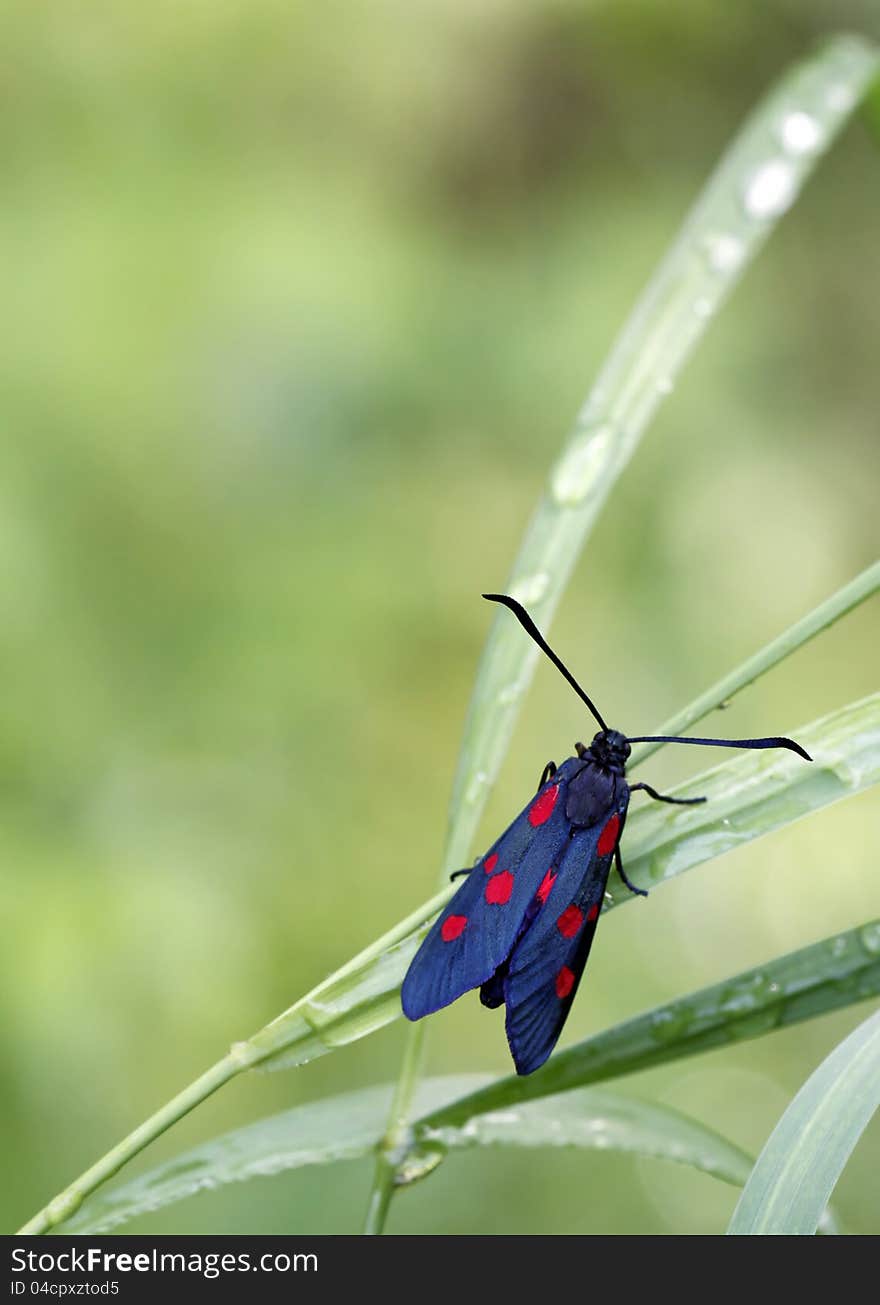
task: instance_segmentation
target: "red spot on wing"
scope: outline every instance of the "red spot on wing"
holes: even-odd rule
[[[454,940],[459,937],[466,927],[467,921],[467,917],[462,915],[450,915],[444,921],[441,927],[441,936],[444,942],[449,942]]]
[[[557,919],[557,928],[562,936],[566,938],[573,938],[579,931],[584,921],[584,915],[576,905],[570,904]]]
[[[486,885],[485,892],[485,900],[490,904],[504,904],[509,901],[514,885],[514,878],[511,872],[504,870],[491,878]]]
[[[540,794],[529,809],[528,816],[529,823],[534,827],[540,826],[548,820],[554,808],[558,796],[559,786],[553,785]]]
[[[537,891],[536,895],[541,904],[545,903],[555,882],[557,875],[551,868],[546,873]]]
[[[572,970],[568,966],[563,966],[557,974],[555,982],[555,988],[557,997],[561,1000],[568,996],[572,990],[575,982],[575,976]]]
[[[605,856],[613,852],[616,845],[620,826],[620,818],[618,814],[614,813],[601,831],[597,845],[597,852],[598,856]]]
[[[600,908],[599,904],[593,904],[588,910],[586,918],[588,923],[594,922],[598,917],[600,912]]]
[[[484,870],[487,875],[493,872],[497,864],[499,858],[497,853],[494,853],[487,857],[484,863]]]

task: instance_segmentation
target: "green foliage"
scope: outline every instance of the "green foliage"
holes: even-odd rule
[[[450,1151],[485,1145],[613,1149],[687,1164],[741,1187],[749,1177],[753,1163],[742,1151],[701,1124],[665,1107],[584,1086],[758,1036],[880,994],[880,921],[875,921],[663,1006],[553,1056],[545,1067],[531,1076],[498,1079],[477,1075],[425,1080],[418,1086],[407,1156],[397,1167],[397,1186],[426,1177]],[[132,1218],[229,1183],[278,1174],[289,1169],[354,1159],[369,1154],[381,1139],[392,1096],[392,1087],[369,1088],[301,1106],[205,1143],[107,1193],[96,1196],[67,1224],[70,1233],[104,1233]],[[834,1053],[821,1089],[799,1095],[782,1140],[771,1139],[747,1188],[744,1206],[761,1204],[763,1219],[738,1214],[731,1231],[803,1231],[803,1227],[770,1228],[766,1206],[791,1214],[791,1172],[796,1172],[815,1230],[841,1166],[876,1102],[876,1068],[854,1035],[843,1045],[856,1067],[846,1075],[840,1072],[844,1048]],[[815,1185],[805,1181],[821,1158],[823,1180]],[[827,1144],[835,1122],[842,1136],[835,1147]],[[811,1123],[821,1107],[832,1119]],[[792,1151],[792,1135],[799,1139],[798,1151]]]
[[[87,456],[70,455],[65,424],[52,446],[63,454],[45,463],[11,460],[23,496],[29,481],[63,482],[62,511],[48,514],[40,499],[40,512],[57,531],[46,551],[60,577],[70,565],[70,583],[60,585],[51,620],[59,623],[55,639],[47,632],[45,647],[64,648],[64,675],[50,659],[40,678],[46,689],[51,745],[30,759],[34,714],[8,705],[10,766],[25,790],[29,767],[47,776],[48,796],[58,803],[65,850],[76,812],[82,825],[102,829],[105,838],[119,837],[127,816],[124,764],[122,779],[100,810],[94,805],[87,769],[80,779],[81,741],[115,720],[121,709],[141,747],[152,738],[157,701],[168,713],[168,731],[182,730],[188,741],[172,786],[175,798],[185,786],[191,755],[211,736],[218,703],[236,719],[247,694],[265,692],[267,756],[248,774],[257,807],[275,813],[287,803],[272,797],[276,754],[289,748],[282,734],[274,735],[278,694],[271,691],[296,677],[284,651],[276,657],[265,650],[266,604],[270,590],[285,609],[315,610],[319,596],[329,625],[322,631],[321,649],[354,643],[355,619],[350,628],[337,617],[345,602],[326,602],[344,573],[354,593],[364,591],[367,616],[379,612],[394,633],[396,620],[412,642],[412,613],[403,620],[388,589],[401,550],[396,532],[387,531],[387,552],[376,553],[374,570],[363,570],[361,542],[375,535],[375,522],[393,515],[398,523],[413,503],[413,548],[430,545],[429,494],[420,497],[386,473],[397,467],[414,425],[408,412],[400,418],[391,453],[380,453],[370,471],[377,484],[393,484],[390,494],[374,501],[352,527],[352,514],[358,515],[358,467],[355,443],[347,444],[341,432],[359,431],[361,414],[374,401],[369,379],[396,371],[375,341],[381,336],[374,328],[361,333],[378,352],[365,358],[354,348],[358,323],[348,339],[349,354],[334,354],[335,325],[326,324],[326,356],[318,346],[314,358],[290,367],[286,354],[272,364],[273,330],[247,338],[235,362],[245,368],[246,378],[231,376],[232,416],[205,417],[199,435],[211,455],[206,458],[198,445],[185,444],[177,475],[165,471],[169,483],[153,481],[141,471],[156,441],[137,424],[144,414],[132,405],[124,376],[146,371],[139,341],[111,331],[111,356],[88,357],[81,373],[73,363],[68,399],[91,396],[78,408],[76,402],[60,405],[76,413],[74,421]],[[322,1161],[362,1154],[379,1142],[376,1184],[369,1214],[371,1230],[380,1230],[394,1189],[426,1174],[445,1148],[487,1143],[541,1145],[563,1138],[568,1145],[594,1145],[599,1136],[613,1137],[622,1148],[681,1158],[735,1181],[742,1181],[743,1153],[720,1138],[660,1107],[634,1103],[583,1087],[584,1084],[757,1035],[877,993],[876,924],[770,961],[753,972],[679,999],[560,1053],[530,1080],[501,1077],[461,1095],[464,1085],[418,1084],[421,1027],[411,1033],[402,1074],[390,1100],[386,1089],[335,1097],[209,1144],[190,1157],[207,1184],[249,1176],[254,1169],[303,1165],[310,1155]],[[849,36],[833,40],[814,57],[799,65],[761,103],[730,151],[727,153],[648,288],[593,387],[572,437],[549,474],[548,485],[513,568],[510,588],[533,610],[546,628],[595,519],[663,400],[716,312],[784,213],[791,206],[819,156],[833,141],[876,75],[876,52],[867,42]],[[399,1015],[396,986],[429,919],[449,896],[448,886],[322,982],[259,1033],[233,1045],[231,1052],[104,1156],[33,1218],[21,1231],[41,1233],[76,1217],[69,1228],[98,1226],[102,1210],[109,1219],[124,1210],[144,1209],[166,1195],[171,1200],[191,1189],[193,1177],[183,1156],[162,1171],[95,1200],[76,1216],[79,1205],[138,1152],[245,1068],[258,1064],[300,1063],[362,1038]],[[626,829],[629,874],[647,886],[659,884],[693,866],[874,784],[880,762],[877,697],[863,699],[793,732],[817,758],[811,768],[795,757],[756,755],[731,759],[680,790],[706,792],[712,800],[706,808],[684,813],[653,809],[634,813]],[[456,779],[444,869],[467,862],[486,799],[505,752],[537,655],[511,621],[495,621],[476,682]],[[340,792],[337,784],[331,806],[323,807],[329,763],[339,772],[338,755],[323,757],[323,766],[307,756],[295,778],[300,802],[291,825],[279,825],[285,868],[290,856],[303,867],[292,901],[305,915],[315,897],[317,914],[336,917],[334,895],[314,869],[349,861],[360,867],[371,862],[365,836],[339,819]],[[785,631],[767,646],[666,723],[678,731],[728,699],[875,591],[880,570],[878,563]],[[90,331],[81,329],[79,282],[95,280],[81,271],[91,266],[87,257],[63,294],[63,280],[49,268],[32,316],[39,326],[35,336],[24,313],[14,348],[23,411],[32,396],[42,392],[45,327],[51,325],[64,338],[87,342]],[[321,719],[321,738],[345,729],[344,757],[369,757],[384,718],[366,699],[362,684],[352,686],[352,703],[357,707],[357,726],[348,725],[338,670],[321,665],[312,674],[312,688],[287,720],[291,738],[301,736],[301,725],[311,710]],[[299,503],[306,526],[303,543],[320,533],[321,549],[313,549],[312,566],[296,570],[296,582],[290,581],[292,551],[277,545],[291,511],[287,496],[274,500],[285,457],[299,457],[305,480]],[[384,261],[370,248],[368,281],[383,303],[395,294],[430,299],[420,280],[407,283],[398,259],[412,257],[422,276],[418,254],[402,240],[392,221]],[[234,794],[241,801],[242,785],[227,775],[211,790],[212,857],[196,856],[182,835],[173,842],[181,867],[209,865],[212,877],[233,839],[223,838]],[[468,282],[466,300],[447,301],[449,341],[443,355],[443,332],[431,357],[431,384],[447,362],[453,375],[466,375],[470,366],[475,396],[484,385],[484,362],[449,355],[456,350],[467,355],[460,304],[480,297]],[[265,404],[265,367],[275,380],[293,374],[299,387],[292,408],[306,413],[311,443],[281,453],[287,418],[274,416]],[[119,284],[126,313],[130,299],[125,275],[128,239],[115,246],[87,225],[80,232],[83,215],[105,208],[82,202],[68,216],[72,238],[98,251],[98,266],[111,268],[108,286]],[[266,885],[256,875],[245,906],[268,927],[272,914],[284,921],[275,956],[288,956],[291,928],[308,933],[289,913],[267,910]],[[285,221],[278,223],[276,173],[269,167],[272,221],[284,233],[281,246],[322,249],[326,232],[319,221],[313,231],[301,220],[294,238]],[[273,292],[281,260],[253,250],[250,213],[232,215],[224,232],[240,223],[247,233],[248,259],[257,261],[256,280],[272,282]],[[810,1188],[805,1222],[816,1219],[845,1155],[841,1145]],[[192,396],[183,395],[176,423],[162,428],[160,456],[171,464],[188,429]],[[656,579],[640,552],[631,554],[620,574],[648,604]],[[217,944],[194,905],[192,927],[180,935],[193,950],[193,969],[202,954],[213,962]],[[29,203],[42,220],[56,211],[45,202],[41,177],[28,178],[20,233],[29,233]],[[68,595],[89,574],[93,604],[103,604],[110,616],[106,626],[92,620]],[[247,475],[236,443],[244,429],[265,442],[258,473]],[[75,146],[70,157],[87,159],[91,117],[62,114]],[[221,239],[215,251],[219,271],[212,293],[226,312],[225,295],[236,280]],[[767,1192],[792,1176],[776,1170],[769,1177],[770,1161],[746,1193],[762,1210]],[[187,1029],[216,1030],[218,1017],[227,1028],[230,1016],[224,1000],[212,1000],[201,1020],[189,1014]],[[22,920],[56,904],[61,920],[66,914],[66,899],[38,882],[31,910],[26,905]],[[211,329],[198,344],[215,359],[212,375],[226,380],[224,343],[213,334],[216,315],[209,313]],[[850,1146],[856,1122],[829,1092],[827,1102],[812,1097],[810,1109],[843,1120]],[[51,930],[45,930],[59,993],[77,968],[64,963],[64,948],[53,947]],[[322,270],[315,283],[338,275],[339,284],[349,283],[351,266],[342,258],[308,263]],[[516,387],[536,359],[532,335],[520,342],[529,367],[508,358],[508,377]],[[734,518],[735,540],[721,550],[727,568],[748,540],[741,509]],[[168,898],[151,881],[134,916],[138,924]],[[389,655],[393,637],[380,650],[367,644],[396,689],[408,678],[399,674]],[[458,473],[448,481],[466,496],[463,512],[487,511],[485,493],[471,493]],[[517,438],[530,449],[534,416],[539,409],[543,420],[553,403],[542,392]],[[778,389],[778,370],[768,383],[760,404],[749,396],[740,410],[752,422],[759,407],[772,406],[770,392]],[[280,336],[308,315],[308,304],[316,292],[310,281],[304,311],[271,319]],[[95,413],[113,411],[112,430],[93,447],[90,442]],[[778,454],[785,476],[804,465],[799,442],[786,452],[783,443]],[[194,374],[201,355],[164,360],[166,372]],[[433,736],[446,727],[448,707],[426,712],[424,726]],[[165,863],[158,844],[138,844],[138,855],[152,869]],[[766,446],[759,459],[762,476],[773,482],[766,468],[777,433],[767,415]],[[315,485],[333,484],[335,528],[325,520],[326,493],[315,495]],[[409,732],[399,744],[397,775],[410,765],[413,749]],[[169,1019],[178,1018],[181,985],[169,976]],[[208,210],[223,195],[224,175],[201,196]],[[147,683],[167,663],[158,691],[131,692],[133,682]],[[168,614],[166,623],[144,616],[146,594]],[[139,1022],[131,1021],[138,1074],[144,1060]],[[150,174],[143,194],[162,208],[163,193]],[[114,205],[124,206],[129,192],[127,185],[106,186]],[[345,194],[346,219],[339,249],[348,255],[350,187]],[[834,461],[816,463],[816,484],[824,487]],[[174,902],[185,903],[185,874],[174,875]],[[377,834],[381,857],[373,849],[372,860],[384,866],[388,829]],[[510,413],[535,388],[531,380],[512,397]],[[179,226],[157,264],[176,268],[164,255],[177,249]],[[563,265],[567,298],[577,269],[572,261]],[[117,426],[138,431],[130,443],[116,443]],[[312,827],[303,816],[312,801],[323,815]],[[648,509],[655,499],[651,468],[642,504]],[[165,411],[162,367],[157,369],[163,396],[156,400],[152,418]],[[202,255],[203,225],[197,221],[192,247]],[[495,463],[507,452],[507,431],[495,444]],[[148,170],[148,153],[120,152]],[[701,430],[721,419],[714,410],[695,423]],[[104,493],[103,476],[113,467],[115,493]],[[156,916],[156,934],[162,945],[166,939],[166,919]],[[474,466],[473,482],[486,486],[486,466]],[[97,664],[94,683],[74,659]],[[810,572],[793,546],[792,571]],[[622,208],[610,205],[616,238],[620,230]],[[419,467],[414,478],[430,482],[437,469]],[[38,1002],[20,1020],[24,1031],[36,1018]],[[843,559],[855,550],[851,542],[828,573],[837,575]],[[150,813],[144,827],[165,829],[167,823]],[[250,870],[258,860],[255,843],[242,863]],[[204,650],[222,647],[225,661],[211,661]],[[134,189],[136,226],[146,210]],[[446,263],[438,262],[437,286],[448,281]],[[39,584],[29,575],[28,592],[40,603]],[[349,910],[341,927],[350,930],[360,913]],[[141,516],[150,524],[143,537],[132,529]],[[191,474],[190,494],[179,494],[178,482]],[[192,806],[181,805],[181,827],[192,817]],[[175,215],[181,210],[179,193],[168,191]],[[24,843],[30,837],[28,812],[19,835]],[[149,954],[152,975],[162,970],[162,961]],[[257,631],[258,659],[245,635]],[[91,864],[92,844],[83,844],[83,864]],[[238,606],[224,606],[227,590],[238,596]],[[272,667],[284,663],[281,681],[272,681]],[[55,314],[76,307],[72,324]],[[138,141],[149,139],[140,120],[135,123]],[[93,121],[118,120],[102,108]],[[103,774],[104,759],[91,759],[96,774]],[[110,83],[102,88],[111,104],[116,93]],[[449,540],[450,520],[447,511],[441,529]],[[326,458],[314,474],[308,459]],[[269,397],[286,413],[284,395]],[[33,963],[39,976],[46,962],[39,955]],[[86,1056],[94,1084],[102,1078]],[[824,313],[829,323],[837,322],[833,305]],[[591,1128],[597,1118],[604,1120],[608,1132]],[[606,599],[615,595],[613,566]],[[674,477],[665,481],[665,493],[675,493]],[[436,1089],[445,1101],[441,1108],[430,1097]],[[304,949],[305,964],[314,966],[314,953]],[[73,773],[83,792],[75,794],[69,776]],[[193,517],[203,516],[202,532],[193,528]],[[82,1057],[82,1034],[77,1032],[75,1050]],[[302,640],[308,654],[312,621]],[[679,487],[683,502],[688,500],[688,482]],[[180,1043],[171,1033],[164,1040],[175,1049]],[[515,1105],[516,1123],[502,1114]],[[796,539],[798,546],[810,540],[811,530]],[[354,460],[355,474],[346,475],[347,460]],[[507,523],[497,516],[499,540]],[[431,809],[436,810],[436,789],[431,785]],[[379,767],[370,799],[377,799]],[[754,506],[754,521],[762,518],[761,504]],[[62,476],[68,458],[73,479]],[[82,469],[99,465],[97,478]],[[820,444],[824,449],[829,433],[823,428]],[[157,167],[163,185],[169,170]],[[641,250],[641,232],[630,248]],[[384,417],[375,424],[385,438]],[[119,746],[130,744],[123,728]],[[317,498],[322,511],[310,517]],[[64,514],[72,491],[70,519]],[[87,1007],[88,1001],[75,1002],[74,1010]],[[338,443],[324,440],[326,428]],[[747,352],[751,336],[740,338]],[[246,740],[250,724],[239,726]],[[674,610],[669,613],[670,628],[676,623]],[[99,882],[96,895],[101,898],[105,886]],[[724,371],[731,373],[731,350]],[[242,997],[240,1009],[253,1009]],[[338,405],[331,413],[321,403]],[[95,319],[101,321],[100,303]]]
[[[831,937],[669,1003],[609,1029],[580,1044],[557,1053],[539,1071],[527,1077],[507,1076],[419,1121],[416,1127],[431,1130],[449,1125],[461,1126],[479,1114],[634,1072],[755,1037],[876,996],[880,991],[880,921],[872,921],[857,929]]]
[[[682,809],[650,803],[633,814],[627,821],[627,872],[636,884],[651,887],[842,798],[859,792],[880,780],[880,697],[880,693],[815,722],[792,728],[791,733],[815,759],[810,766],[792,752],[749,752],[736,755],[675,790],[678,795],[706,795],[705,805]],[[304,1063],[357,1039],[400,1017],[398,990],[407,966],[437,911],[455,889],[451,885],[320,986],[235,1049],[241,1063],[275,1068]],[[606,909],[634,900],[614,876]]]
[[[354,1159],[371,1153],[380,1140],[392,1097],[391,1085],[364,1089],[296,1108],[227,1134],[192,1150],[89,1202],[88,1208],[70,1222],[66,1230],[73,1234],[107,1232],[132,1218],[226,1184],[273,1175],[295,1168]],[[560,1147],[622,1151],[684,1164],[741,1187],[751,1169],[751,1158],[708,1128],[670,1108],[605,1091],[586,1090],[535,1101],[515,1111],[503,1110],[474,1117],[460,1127],[449,1125],[423,1132],[398,1175],[398,1185],[407,1185],[428,1175],[450,1150],[489,1146],[521,1148]],[[419,1112],[432,1111],[487,1082],[484,1075],[429,1079],[420,1084],[415,1103]]]
[[[817,1230],[826,1204],[854,1147],[880,1104],[880,1012],[875,1012],[834,1049],[793,1099],[758,1158],[735,1211],[727,1233],[735,1235],[811,1235]],[[873,925],[869,936],[876,955],[880,955],[880,922]]]
[[[540,624],[549,622],[596,516],[632,455],[656,409],[674,387],[678,375],[707,326],[777,222],[793,202],[816,162],[869,89],[878,71],[878,53],[866,42],[842,35],[784,77],[759,104],[723,157],[624,327],[581,410],[574,432],[551,471],[549,482],[520,547],[505,591],[528,605]],[[538,660],[537,650],[500,611],[496,616],[474,685],[453,791],[444,864],[446,874],[463,863],[509,738],[520,700]],[[394,1158],[403,1141],[406,1118],[425,1032],[419,1027],[410,1032],[387,1133],[377,1160],[375,1183],[364,1230],[381,1232],[394,1180]],[[765,664],[778,660],[781,650],[776,648]]]

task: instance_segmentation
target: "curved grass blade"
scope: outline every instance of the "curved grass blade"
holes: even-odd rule
[[[422,1126],[418,1132],[420,1147],[439,1146],[443,1152],[475,1146],[502,1145],[525,1147],[569,1147],[611,1149],[687,1164],[733,1185],[742,1186],[751,1171],[752,1161],[744,1151],[701,1123],[669,1107],[604,1090],[588,1088],[542,1098],[511,1109],[505,1108],[472,1117],[460,1127],[452,1125]]]
[[[707,803],[688,809],[687,817],[675,808],[652,802],[636,811],[627,819],[625,848],[627,872],[639,885],[651,886],[865,788],[880,780],[880,692],[848,705],[792,732],[814,759],[810,765],[791,752],[773,751],[742,753],[676,788],[675,793],[682,796],[706,795]],[[619,884],[613,890],[613,900],[630,898]]]
[[[111,1191],[96,1196],[68,1225],[69,1234],[105,1234],[131,1219],[218,1187],[308,1166],[355,1159],[370,1154],[381,1137],[393,1090],[392,1085],[381,1085],[297,1107],[211,1140]],[[531,1103],[521,1108],[486,1114],[460,1128],[447,1127],[423,1133],[418,1149],[407,1157],[397,1185],[407,1184],[427,1175],[450,1150],[481,1146],[556,1147],[617,1150],[691,1166],[740,1187],[751,1173],[752,1158],[712,1130],[671,1108],[592,1088]],[[417,1090],[414,1108],[425,1113],[489,1082],[486,1074],[426,1079]]]
[[[771,754],[752,753],[731,759],[694,784],[701,789],[710,784],[725,808],[715,827],[705,825],[705,808],[682,808],[668,825],[664,815],[656,811],[634,816],[631,822],[642,851],[628,862],[630,874],[646,883],[655,875],[665,878],[832,801],[870,786],[880,775],[880,694],[795,732],[816,759],[811,767],[786,752],[777,762],[763,762]],[[389,1023],[400,1015],[398,988],[409,961],[432,918],[452,891],[451,887],[419,908],[252,1038],[233,1045],[229,1054],[113,1148],[22,1227],[22,1233],[40,1234],[72,1217],[83,1199],[180,1118],[242,1070],[261,1063],[301,1063]],[[739,806],[726,798],[728,784],[737,790]],[[753,829],[737,813],[752,809]],[[769,763],[770,771],[758,773],[752,767]],[[656,849],[648,843],[650,836],[658,840]],[[657,818],[664,822],[650,833]]]
[[[880,1014],[878,1010],[840,1043],[805,1083],[779,1121],[759,1157],[739,1201],[727,1231],[732,1235],[812,1235],[816,1230],[824,1208],[858,1140],[880,1104]],[[876,937],[880,947],[880,926]]]
[[[391,1085],[379,1085],[297,1106],[201,1144],[121,1185],[92,1197],[84,1208],[68,1222],[66,1231],[73,1233],[106,1233],[133,1218],[221,1186],[308,1166],[359,1158],[371,1153],[382,1132],[392,1092]],[[420,1085],[417,1098],[421,1110],[435,1110],[462,1094],[486,1085],[491,1077],[482,1073],[429,1079]]]
[[[426,1080],[419,1088],[411,1148],[400,1162],[399,1184],[425,1176],[449,1150],[476,1145],[608,1147],[688,1164],[736,1185],[745,1182],[751,1166],[747,1156],[711,1130],[671,1109],[578,1086],[617,1076],[805,1020],[880,993],[880,920],[827,940],[639,1017],[558,1055],[537,1075],[496,1080],[476,1074]],[[69,1233],[105,1233],[134,1217],[222,1185],[309,1165],[356,1158],[371,1153],[382,1131],[393,1089],[384,1085],[301,1106],[208,1142],[89,1202],[68,1224]]]
[[[462,1127],[479,1115],[613,1078],[745,1040],[872,998],[880,994],[880,919],[823,940],[657,1008],[555,1054],[544,1067],[528,1077],[510,1075],[415,1122],[415,1136],[444,1127]]]
[[[547,489],[527,530],[505,590],[527,606],[540,627],[546,631],[591,527],[654,415],[711,321],[781,218],[797,198],[805,181],[867,92],[880,68],[877,48],[858,37],[841,34],[782,77],[756,107],[717,166],[616,341],[577,420],[574,431],[551,470]],[[493,621],[472,694],[450,805],[450,827],[443,874],[465,865],[489,789],[497,776],[522,699],[540,654],[502,612]],[[792,122],[810,125],[810,146],[804,149],[785,128]]]
[[[718,308],[723,304],[783,214],[796,199],[820,156],[828,149],[877,76],[880,63],[876,46],[853,35],[838,35],[780,79],[758,105],[726,151],[620,333],[583,406],[571,436],[551,470],[547,488],[528,527],[505,590],[529,606],[538,623],[547,628],[584,543],[608,495],[633,454],[656,409],[669,392]],[[465,864],[489,791],[497,775],[539,653],[500,613],[493,622],[472,692],[449,806],[449,822],[441,879]],[[383,1151],[392,1151],[405,1128],[409,1099],[418,1074],[426,1028],[422,1024],[410,1029]],[[381,1227],[392,1178],[381,1153],[366,1230]],[[803,130],[792,137],[791,122],[809,127],[809,147],[803,148]]]
[[[634,882],[647,888],[875,783],[880,779],[880,697],[879,693],[792,732],[815,759],[810,765],[792,753],[749,752],[737,755],[675,790],[678,795],[704,794],[710,799],[703,806],[676,808],[654,803],[628,817],[625,846],[627,873]],[[452,884],[408,918],[414,924],[408,936],[402,938],[399,927],[392,932],[394,942],[377,956],[375,944],[358,967],[358,957],[346,967],[345,977],[332,976],[241,1047],[249,1063],[262,1062],[268,1069],[295,1065],[355,1039],[401,1015],[397,990],[410,960],[437,910],[455,890]],[[625,903],[632,897],[614,879],[607,908]]]
[[[858,575],[703,693],[686,707],[649,732],[656,735],[682,735],[690,727],[724,704],[810,640],[874,594],[880,586],[880,561],[877,561]],[[639,764],[664,745],[656,742],[633,747],[629,768]]]
[[[552,472],[549,490],[532,522],[514,568],[509,590],[531,605],[541,623],[548,623],[583,541],[615,479],[626,464],[657,405],[672,384],[705,327],[781,215],[795,199],[816,158],[829,146],[876,76],[879,58],[874,47],[856,37],[840,36],[782,80],[757,109],[721,163],[619,339],[584,408],[572,438]],[[446,867],[457,867],[466,857],[492,777],[500,763],[536,654],[509,626],[495,622],[475,686],[453,795]],[[387,949],[400,945],[422,914],[418,912],[345,966],[345,979],[336,974],[280,1018],[281,1036],[299,1044],[303,1058],[310,1039],[314,1055],[327,1047],[333,1025],[351,1030],[359,1021],[362,1032],[392,1018],[382,981],[371,997],[368,990],[377,977],[364,965],[384,969]],[[70,1216],[84,1196],[235,1074],[268,1054],[254,1039],[241,1044],[104,1156],[26,1225],[23,1231],[41,1234]],[[400,1081],[393,1124],[404,1118],[417,1073],[418,1053],[415,1039]],[[349,978],[359,987],[359,999],[348,1001],[348,1012],[318,1010],[323,994]],[[810,149],[793,149],[784,129],[794,113],[812,124]],[[445,893],[432,903],[430,914],[445,900]]]

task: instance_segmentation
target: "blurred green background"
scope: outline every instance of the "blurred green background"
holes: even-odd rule
[[[434,891],[463,716],[490,615],[478,592],[501,587],[548,467],[616,331],[724,145],[765,86],[832,25],[880,36],[877,5],[850,3],[447,3],[293,6],[278,0],[53,6],[12,1],[4,25],[0,256],[8,323],[1,348],[0,599],[5,691],[0,699],[2,890],[2,1227],[13,1228],[170,1095]],[[592,537],[553,628],[554,640],[616,725],[647,731],[876,556],[880,156],[862,123],[849,128],[717,323],[631,465]],[[878,913],[875,796],[868,794],[684,876],[604,926],[562,1042]],[[457,1156],[393,1205],[390,1232],[716,1232],[737,1196],[707,1176],[614,1155],[491,1152]],[[758,1149],[801,1080],[866,1012],[854,1010],[624,1082],[622,1087],[690,1111],[746,1147]],[[366,1163],[302,1172],[198,1198],[129,1226],[135,1232],[351,1232],[360,1228],[372,1167]],[[736,701],[719,733],[787,731],[875,688],[880,612],[867,605]],[[137,1167],[289,1104],[395,1077],[405,1029],[400,1024],[298,1071],[239,1079],[162,1140]],[[543,764],[591,729],[568,689],[542,667],[483,826],[487,839],[524,803]],[[429,1071],[509,1070],[502,1025],[469,998],[432,1021]],[[843,1175],[836,1206],[849,1232],[880,1228],[876,1123]],[[667,784],[700,764],[669,750],[651,761],[646,777]]]

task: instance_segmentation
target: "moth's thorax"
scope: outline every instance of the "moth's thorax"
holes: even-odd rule
[[[630,744],[624,735],[614,730],[597,732],[587,750],[580,744],[575,746],[579,756],[588,756],[604,771],[623,776],[631,750]]]

